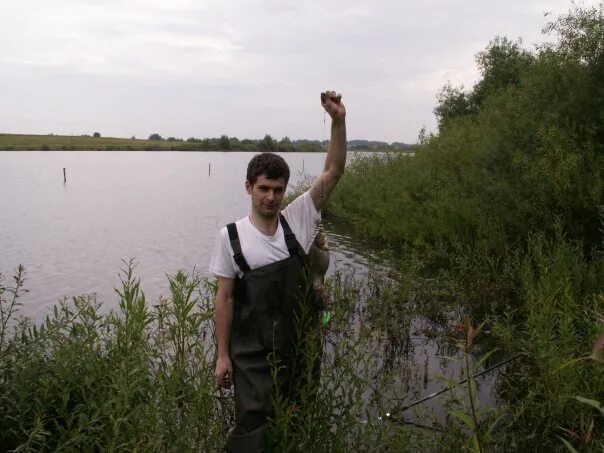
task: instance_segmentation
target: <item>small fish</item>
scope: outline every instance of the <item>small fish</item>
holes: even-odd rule
[[[323,287],[325,275],[329,266],[330,258],[329,249],[327,243],[325,230],[321,227],[320,227],[319,231],[314,240],[310,248],[308,255],[308,261],[310,270],[313,280],[313,285],[316,290],[318,286]]]
[[[325,231],[321,226],[309,250],[307,258],[313,286],[315,292],[319,300],[320,305],[324,307],[325,303],[325,294],[324,284],[325,276],[329,266],[330,257]]]

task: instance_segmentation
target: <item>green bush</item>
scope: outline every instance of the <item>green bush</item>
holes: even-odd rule
[[[71,303],[63,301],[41,326],[37,326],[26,320],[20,320],[13,335],[5,336],[6,328],[2,330],[4,342],[0,346],[0,445],[7,450],[53,450],[90,451],[98,450],[207,451],[220,449],[232,417],[231,401],[216,395],[213,374],[213,349],[211,341],[212,313],[209,308],[209,293],[199,293],[200,281],[178,273],[169,279],[171,297],[150,308],[133,274],[131,262],[124,271],[121,289],[117,291],[119,306],[116,312],[102,314],[99,303],[91,296],[75,297]],[[0,293],[3,315],[8,314],[6,300]]]
[[[396,153],[360,158],[351,165],[332,199],[330,213],[352,222],[359,230],[384,239],[415,244],[455,243],[484,244],[496,254],[510,245],[523,244],[533,232],[545,232],[552,238],[555,222],[560,223],[569,238],[584,240],[587,248],[600,244],[599,214],[602,204],[602,172],[604,168],[604,90],[601,82],[604,78],[604,58],[596,58],[589,51],[601,53],[604,46],[602,7],[598,9],[575,10],[548,26],[549,32],[558,32],[561,37],[557,45],[542,47],[533,56],[505,39],[493,41],[480,58],[484,78],[465,96],[469,99],[480,98],[467,109],[448,109],[448,103],[456,104],[461,91],[445,94],[436,110],[441,116],[441,129],[438,135],[425,138],[413,158]]]
[[[585,259],[582,244],[568,242],[562,236],[552,241],[544,239],[543,235],[536,235],[529,240],[529,247],[518,268],[518,276],[523,303],[522,310],[507,305],[504,315],[499,315],[494,323],[494,332],[507,350],[521,352],[525,358],[510,374],[510,379],[501,383],[500,393],[511,403],[512,415],[509,420],[519,449],[530,449],[538,439],[542,448],[560,445],[557,436],[566,435],[561,429],[568,429],[580,433],[583,422],[593,420],[596,425],[596,433],[589,446],[595,452],[604,448],[604,438],[601,433],[604,426],[604,419],[588,407],[580,404],[574,396],[581,396],[604,402],[604,366],[587,358],[597,337],[601,335],[604,327],[598,318],[604,313],[604,261],[593,263]]]
[[[507,39],[496,38],[478,58],[482,79],[469,91],[448,86],[440,93],[435,111],[440,124],[438,135],[420,134],[420,145],[414,157],[398,154],[364,156],[351,163],[329,204],[327,214],[351,223],[358,231],[399,246],[404,253],[420,257],[419,273],[440,280],[462,309],[480,320],[490,318],[491,340],[511,355],[521,354],[521,359],[507,371],[501,385],[502,402],[510,404],[508,416],[498,431],[512,450],[561,449],[562,439],[589,452],[602,450],[604,421],[593,408],[576,400],[575,395],[604,402],[604,366],[585,358],[603,327],[598,319],[604,312],[604,208],[602,180],[604,165],[604,5],[591,8],[575,8],[546,26],[545,32],[558,34],[558,41],[529,52]]]

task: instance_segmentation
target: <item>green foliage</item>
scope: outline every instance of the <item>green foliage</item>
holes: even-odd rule
[[[281,152],[291,152],[295,150],[293,144],[289,138],[290,137],[284,137],[278,144],[278,150]]]
[[[448,86],[440,94],[436,111],[439,122],[439,135],[422,134],[414,157],[386,154],[363,157],[352,162],[330,201],[327,213],[351,223],[356,229],[422,256],[421,271],[445,282],[477,319],[491,318],[492,337],[510,356],[520,353],[523,358],[507,370],[499,391],[511,411],[496,434],[514,451],[561,448],[561,437],[577,450],[600,451],[604,446],[603,421],[592,408],[575,400],[576,394],[593,401],[604,401],[604,370],[599,363],[587,360],[589,348],[603,333],[597,314],[603,314],[604,232],[602,175],[604,171],[604,5],[591,8],[576,7],[544,28],[547,33],[557,33],[559,40],[530,53],[506,38],[493,41],[477,58],[483,78],[469,91]],[[468,410],[456,414],[468,418]]]
[[[270,151],[268,152],[276,151],[277,146],[275,142],[272,137],[268,134],[263,138],[263,139],[258,142],[258,150],[261,151]]]
[[[213,376],[212,322],[209,308],[211,292],[201,293],[199,279],[178,273],[170,278],[170,297],[152,308],[148,304],[138,282],[133,275],[133,263],[129,262],[121,275],[123,285],[117,290],[119,307],[116,312],[102,314],[99,303],[91,296],[75,297],[70,304],[64,300],[39,327],[24,319],[16,325],[14,334],[9,337],[0,363],[0,445],[7,450],[49,450],[94,451],[98,450],[193,451],[218,450],[221,446],[233,413],[231,402],[216,394]]]
[[[231,145],[229,137],[226,135],[222,135],[219,140],[219,149],[224,150],[229,150],[231,149]]]
[[[148,140],[156,140],[158,141],[163,140],[163,139],[160,134],[156,133],[154,133],[149,136]]]
[[[486,49],[478,54],[476,59],[482,78],[474,87],[471,97],[471,102],[478,109],[482,108],[486,99],[500,91],[505,90],[511,87],[520,86],[523,76],[530,68],[535,59],[533,55],[520,47],[522,41],[513,42],[504,37],[498,37],[488,45]]]
[[[586,260],[581,245],[570,243],[561,237],[548,242],[541,234],[530,238],[528,251],[522,259],[518,269],[518,276],[523,304],[522,309],[505,307],[506,314],[498,316],[494,330],[508,350],[518,350],[527,356],[520,369],[513,370],[510,382],[504,383],[501,391],[514,407],[513,428],[517,433],[519,447],[531,445],[532,433],[538,433],[542,445],[549,444],[554,445],[561,428],[575,430],[588,418],[593,419],[595,414],[578,404],[575,395],[580,394],[589,399],[604,400],[604,368],[598,363],[588,360],[589,347],[603,331],[597,313],[604,313],[604,298],[601,291],[604,286],[604,264],[601,259],[595,263]],[[604,446],[604,438],[600,437],[593,441]]]
[[[25,269],[21,264],[17,269],[13,278],[14,286],[5,286],[2,281],[2,274],[0,274],[0,359],[2,359],[6,353],[6,348],[5,346],[7,339],[9,327],[9,322],[16,314],[22,304],[19,300],[20,293],[28,291],[24,289],[25,275]]]
[[[464,91],[463,87],[453,87],[449,82],[437,95],[437,106],[433,109],[438,123],[439,129],[444,129],[450,120],[470,115],[475,112],[475,107],[472,103],[471,97]]]
[[[454,243],[481,244],[495,254],[511,245],[525,243],[531,232],[542,231],[553,237],[557,221],[569,238],[584,240],[587,248],[599,245],[602,241],[599,214],[602,204],[602,172],[604,168],[604,120],[604,92],[602,86],[602,62],[585,57],[573,44],[564,42],[542,49],[533,56],[521,50],[517,44],[504,39],[493,42],[479,57],[484,77],[469,94],[449,87],[444,90],[441,121],[446,122],[439,135],[427,138],[412,159],[400,154],[378,155],[357,159],[349,168],[332,199],[330,212],[353,222],[359,230],[381,238],[418,244]],[[578,36],[592,46],[604,46],[604,39],[598,28],[591,25],[572,33],[564,27],[585,23],[562,18],[551,27],[567,36]],[[473,101],[478,95],[480,103]]]
[[[14,316],[14,309],[23,285],[24,273],[21,267],[10,286],[1,284],[0,291],[4,319],[13,321],[14,329],[9,335],[3,322],[1,332],[7,332],[0,353],[0,443],[2,449],[18,451],[42,450],[98,451],[221,451],[233,419],[232,393],[217,390],[214,379],[215,351],[212,304],[216,289],[215,284],[181,272],[169,276],[169,298],[162,298],[154,305],[149,304],[134,273],[134,263],[130,260],[122,270],[116,310],[105,314],[95,296],[82,296],[62,301],[40,326]],[[385,303],[393,311],[398,301],[408,297],[409,293],[377,274],[366,280],[338,274],[326,282],[326,294],[333,317],[320,333],[302,349],[301,359],[312,363],[321,362],[321,380],[308,379],[297,386],[297,398],[276,396],[276,416],[269,440],[272,451],[395,451],[436,450],[440,439],[411,426],[399,425],[381,418],[392,405],[391,397],[400,386],[399,368],[393,366],[394,355],[383,361],[386,344],[375,336],[392,317],[375,305],[362,323],[358,318],[359,306]],[[396,342],[401,328],[392,324],[392,339]],[[398,320],[404,319],[407,327],[411,315],[399,313]]]
[[[434,110],[440,128],[442,132],[453,119],[475,115],[483,109],[486,100],[500,92],[520,85],[523,76],[529,70],[535,59],[533,55],[520,47],[521,41],[513,42],[505,38],[497,37],[488,45],[486,49],[478,54],[476,59],[482,78],[470,92],[465,92],[462,87],[456,88],[448,84],[437,94],[437,105]]]

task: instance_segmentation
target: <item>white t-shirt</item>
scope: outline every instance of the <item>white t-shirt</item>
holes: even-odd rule
[[[259,231],[251,222],[248,215],[235,223],[237,228],[243,255],[251,270],[289,257],[289,253],[285,242],[283,229],[280,221],[275,235],[269,236]],[[282,213],[303,249],[307,253],[314,239],[315,226],[320,219],[320,214],[315,208],[310,192],[307,191],[298,197],[285,208]],[[230,278],[243,274],[233,259],[233,253],[226,226],[220,230],[211,259],[209,270],[212,275]]]

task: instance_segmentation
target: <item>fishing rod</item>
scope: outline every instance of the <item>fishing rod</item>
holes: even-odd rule
[[[439,391],[435,392],[400,409],[400,412],[403,412],[413,407],[429,400],[435,397],[451,390],[467,382],[468,382],[468,378],[458,382],[458,383],[451,385]],[[472,379],[474,379],[490,372],[520,357],[523,354],[518,354],[483,371],[472,376]],[[388,413],[386,418],[390,418],[390,413]]]
[[[377,416],[378,420],[383,420],[405,424],[437,432],[446,432],[443,430],[438,428],[417,423],[407,420],[403,417],[398,417],[388,411],[384,416]],[[467,378],[455,384],[433,393],[404,407],[396,411],[401,413],[413,407],[431,399],[467,382],[469,378]],[[472,379],[479,377],[492,371],[520,357],[523,354],[518,354],[510,358],[484,370],[483,371],[472,376]],[[367,420],[362,420],[363,424],[367,422]]]

